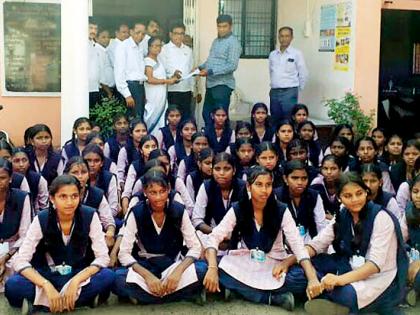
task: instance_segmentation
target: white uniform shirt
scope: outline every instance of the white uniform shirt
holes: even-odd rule
[[[181,71],[182,75],[184,76],[188,75],[191,71],[193,66],[193,57],[191,48],[183,44],[179,47],[175,45],[171,40],[170,42],[164,45],[160,54],[161,59],[166,70],[167,77],[171,77],[174,73],[177,70]],[[188,80],[183,80],[176,84],[168,86],[168,92],[187,92],[192,91],[193,85],[193,78],[186,79]]]
[[[114,69],[114,74],[115,78],[116,86],[118,90],[125,98],[131,96],[128,86],[127,81],[139,81],[143,82],[146,80],[145,71],[144,57],[142,49],[140,45],[136,44],[132,37],[127,38],[129,39],[124,40],[121,44],[117,46],[116,51]]]
[[[89,92],[99,92],[100,76],[101,71],[100,62],[100,49],[96,46],[100,46],[98,44],[92,41],[89,41],[88,46],[88,82]]]

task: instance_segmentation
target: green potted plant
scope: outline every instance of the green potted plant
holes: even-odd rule
[[[121,101],[115,98],[103,98],[101,101],[90,108],[90,119],[94,122],[101,128],[101,132],[104,137],[108,137],[112,134],[113,130],[113,117],[117,114],[122,113],[126,113],[126,108],[125,104]]]
[[[337,99],[329,99],[324,102],[324,104],[328,109],[328,114],[329,118],[333,120],[337,124],[348,124],[352,125],[355,133],[356,137],[362,137],[367,135],[372,126],[373,121],[375,113],[374,114],[373,109],[369,114],[365,114],[361,108],[360,109],[359,97],[351,92],[346,92],[345,96],[341,98]]]

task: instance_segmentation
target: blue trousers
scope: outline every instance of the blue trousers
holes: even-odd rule
[[[255,303],[268,304],[270,300],[270,296],[283,294],[287,292],[291,292],[295,295],[304,295],[306,291],[307,284],[307,280],[305,274],[303,270],[300,266],[294,266],[289,269],[286,275],[285,283],[281,288],[274,290],[262,290],[250,287],[234,278],[222,270],[220,270],[220,282],[223,286],[240,295],[245,299]]]
[[[143,304],[158,304],[177,301],[191,299],[198,295],[203,286],[202,284],[207,270],[207,265],[204,261],[200,260],[195,262],[194,262],[198,279],[198,281],[184,288],[164,297],[157,297],[148,293],[136,284],[132,283],[127,283],[126,280],[128,270],[124,268],[121,268],[116,271],[116,279],[112,292],[120,297],[125,298],[131,297],[136,299]],[[156,269],[153,271],[149,269],[148,270],[155,274]]]
[[[76,307],[80,306],[89,305],[98,294],[104,299],[105,299],[109,296],[111,288],[115,279],[115,273],[108,268],[104,268],[90,278],[90,283],[82,287],[81,293],[76,303]],[[35,285],[30,281],[21,275],[17,274],[9,278],[5,285],[5,296],[12,307],[21,307],[24,299],[26,299],[33,302],[35,298]],[[40,272],[43,276],[51,282],[59,292],[68,280],[69,281],[76,273],[67,276],[63,276],[50,273]]]
[[[277,122],[284,120],[290,120],[291,116],[291,112],[293,107],[298,101],[298,87],[293,88],[277,89],[271,89],[269,94],[270,96],[270,111],[273,122]]]
[[[214,87],[206,89],[205,97],[202,114],[206,126],[212,123],[211,114],[214,110],[216,108],[220,106],[224,108],[228,114],[229,112],[230,98],[232,91],[232,89],[225,85],[219,85]]]
[[[128,109],[128,113],[127,111],[128,116],[133,117],[137,117],[143,120],[144,120],[145,100],[145,93],[144,84],[140,85],[138,81],[127,81],[128,87],[129,90],[135,102],[135,104],[134,108]]]

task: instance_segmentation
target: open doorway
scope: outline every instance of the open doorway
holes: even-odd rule
[[[93,16],[98,24],[99,28],[109,30],[112,36],[119,24],[124,23],[130,25],[134,22],[139,20],[145,22],[151,19],[155,19],[159,22],[161,29],[161,35],[167,42],[169,28],[172,23],[183,20],[184,0],[167,0],[163,1],[149,0],[126,0],[122,1],[118,0],[93,0]]]
[[[379,91],[378,125],[385,128],[390,132],[394,133],[398,133],[406,137],[413,137],[416,132],[420,132],[420,49],[420,11],[408,10],[386,10],[382,10],[380,64]]]

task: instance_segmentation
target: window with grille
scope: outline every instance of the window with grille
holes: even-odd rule
[[[415,74],[420,75],[420,43],[414,43],[413,52],[413,74]]]
[[[270,52],[275,49],[276,39],[276,22],[277,0],[219,0],[219,14],[228,14],[232,16],[233,22],[233,32],[240,42],[242,46],[242,58],[267,58]]]

